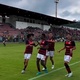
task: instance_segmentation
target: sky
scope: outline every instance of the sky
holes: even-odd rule
[[[40,13],[55,17],[55,2],[54,4],[55,0],[0,0],[0,3],[3,4],[15,7],[27,10]],[[74,20],[78,21],[79,20],[80,22],[80,0],[59,0],[58,7],[58,14],[57,14],[59,18],[61,18],[73,21]]]

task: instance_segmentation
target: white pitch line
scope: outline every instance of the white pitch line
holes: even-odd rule
[[[55,70],[49,72],[45,74],[39,75],[39,76],[28,79],[29,80],[34,80],[38,78],[42,77],[51,73],[64,69],[66,67],[62,67],[60,68],[59,68]],[[70,66],[74,65],[78,63],[80,63],[80,61],[70,64]]]

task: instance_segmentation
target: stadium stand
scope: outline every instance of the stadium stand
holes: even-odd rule
[[[50,30],[51,31],[52,31],[56,40],[60,40],[63,41],[65,40],[65,36],[67,32],[72,33],[70,34],[74,35],[74,39],[76,40],[80,40],[79,37],[80,39],[80,30],[78,29],[73,29],[69,28],[68,29],[69,25],[68,26],[67,28],[63,26],[61,28],[61,25],[65,24],[70,24],[75,23],[72,25],[77,24],[76,22],[63,19],[50,16],[47,15],[34,12],[21,9],[9,6],[2,4],[0,4],[0,14],[2,21],[0,24],[0,41],[2,41],[5,36],[6,41],[13,42],[11,41],[16,42],[25,41],[26,36],[28,33],[32,33],[35,34],[35,39],[38,39],[36,40],[40,39],[40,34],[42,33],[46,33],[46,36]],[[29,25],[28,25],[23,29],[17,29],[16,27],[16,23],[17,21],[21,21],[25,23],[24,24],[26,23],[29,24]],[[49,31],[43,30],[44,29],[39,27],[43,27],[44,25],[48,26],[47,25],[50,27]],[[30,23],[31,21],[32,26],[28,26],[31,24]],[[35,25],[33,28],[33,24],[36,24],[36,27]],[[8,19],[7,21],[6,17],[7,15]],[[56,26],[57,24],[57,28]],[[22,25],[21,27],[23,27]],[[38,24],[38,27],[37,25]]]
[[[13,37],[11,38],[15,37],[20,34],[20,30],[19,29],[15,29],[13,28],[8,24],[4,23],[0,23],[0,38],[3,37],[4,37],[8,40],[6,41],[10,41],[11,37]],[[1,38],[1,40],[2,40],[2,39]]]
[[[60,27],[62,26],[55,27],[51,27],[48,31],[40,29],[41,28],[34,27],[34,28],[30,26],[24,29],[17,29],[12,27],[8,24],[4,23],[6,24],[2,23],[0,23],[0,42],[4,36],[5,37],[7,41],[11,42],[9,41],[13,42],[11,41],[16,42],[18,42],[20,40],[21,41],[25,41],[26,36],[28,33],[32,33],[35,34],[35,40],[39,40],[41,38],[39,37],[41,33],[46,33],[47,36],[48,32],[52,31],[56,40],[59,41],[64,41],[65,39],[66,32],[67,33],[69,33],[73,35],[75,40],[80,40],[80,30],[78,29],[67,27],[64,26]]]
[[[74,36],[74,40],[78,40],[79,42],[80,38],[80,29],[71,28],[68,26],[69,27],[61,26],[63,27],[56,28],[54,27],[49,30],[52,31],[55,36],[56,39],[60,39],[62,42],[64,38],[65,39],[66,32],[67,33],[69,33]]]

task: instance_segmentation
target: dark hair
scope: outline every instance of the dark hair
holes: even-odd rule
[[[54,33],[51,31],[49,31],[49,33]]]
[[[72,36],[71,33],[68,33],[66,34]]]
[[[30,34],[33,36],[34,36],[34,34]]]
[[[31,36],[34,36],[34,34],[28,34],[27,36],[28,40]]]
[[[42,36],[46,37],[47,36],[43,33],[42,32]]]

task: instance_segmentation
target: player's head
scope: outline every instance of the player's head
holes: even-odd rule
[[[41,39],[45,39],[46,37],[47,36],[43,33],[41,36]]]
[[[52,32],[49,32],[48,36],[49,38],[53,38],[53,36]]]
[[[72,40],[72,37],[70,33],[67,33],[66,38],[68,40]]]
[[[28,34],[27,37],[27,39],[31,39],[32,40],[34,36],[34,34]]]

